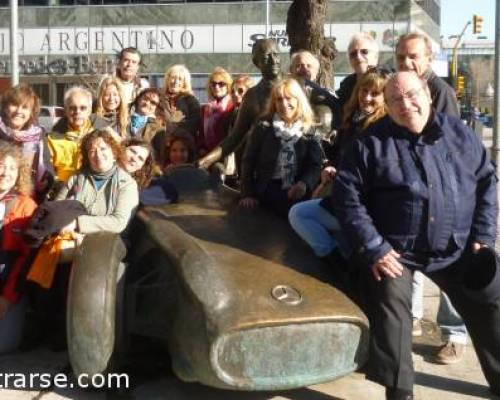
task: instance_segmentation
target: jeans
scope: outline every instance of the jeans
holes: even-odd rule
[[[329,212],[320,205],[321,199],[314,199],[296,204],[290,209],[289,216],[289,221],[292,227],[295,231],[313,250],[318,257],[322,257],[326,256],[338,247],[344,257],[349,257],[349,251],[342,237],[340,226],[337,219]]]
[[[467,330],[463,320],[451,303],[450,299],[442,290],[440,293],[440,300],[437,318],[437,322],[441,330],[442,337],[445,342],[449,341],[461,344],[467,344]]]
[[[412,315],[413,319],[423,319],[423,301],[424,279],[424,275],[418,271],[414,271],[412,281]]]
[[[440,328],[443,340],[463,344],[467,344],[467,330],[461,317],[457,312],[451,303],[447,295],[441,291],[440,294],[440,300],[437,317],[437,323]],[[413,275],[412,284],[412,317],[415,319],[422,319],[423,315],[423,302],[424,280],[424,276],[420,271],[415,271]]]

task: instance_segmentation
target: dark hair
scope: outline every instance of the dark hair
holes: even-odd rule
[[[165,142],[163,154],[162,155],[163,167],[170,162],[170,150],[172,146],[175,142],[180,141],[187,147],[188,151],[188,158],[187,162],[190,163],[194,161],[195,157],[195,144],[192,135],[186,129],[178,128],[168,136]]]
[[[30,117],[26,124],[24,128],[30,126],[36,122],[40,111],[40,101],[38,97],[34,91],[29,85],[23,84],[19,84],[9,89],[2,95],[1,104],[1,115],[5,120],[5,110],[9,104],[13,104],[17,106],[24,104],[26,102],[32,102],[32,109]]]
[[[166,113],[161,101],[162,98],[161,93],[158,88],[146,88],[139,92],[139,93],[136,97],[133,103],[134,108],[136,109],[138,108],[139,100],[143,97],[153,94],[158,96],[158,103],[156,107],[155,116],[157,120],[161,125],[165,125],[167,120]]]
[[[138,138],[130,138],[122,142],[122,156],[120,160],[120,164],[123,165],[125,154],[126,148],[133,146],[139,146],[144,148],[148,150],[149,154],[142,167],[137,171],[131,174],[140,189],[148,187],[154,175],[155,166],[155,162],[154,157],[152,146],[146,141]]]
[[[137,48],[133,47],[126,47],[128,48],[124,48],[119,52],[117,57],[120,62],[124,56],[125,53],[135,54],[139,56],[140,60],[139,61],[139,65],[143,65],[142,62],[142,55],[138,50]]]
[[[107,130],[103,129],[101,130],[95,130],[91,132],[84,136],[81,142],[81,169],[90,169],[90,163],[88,155],[90,149],[92,145],[97,139],[101,138],[111,149],[116,161],[120,160],[122,151],[121,147],[114,138],[113,135]]]

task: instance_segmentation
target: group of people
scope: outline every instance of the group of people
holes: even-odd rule
[[[460,357],[468,328],[487,379],[494,393],[500,394],[500,319],[499,296],[469,295],[463,278],[472,263],[470,256],[494,247],[497,211],[495,171],[480,140],[458,118],[458,108],[454,90],[431,70],[432,50],[430,40],[420,32],[403,35],[396,46],[397,72],[378,66],[378,45],[373,37],[362,32],[351,39],[347,54],[353,71],[334,93],[316,83],[320,65],[315,55],[303,50],[292,55],[289,76],[283,77],[277,44],[268,38],[256,41],[252,49],[252,60],[263,76],[256,86],[248,75],[234,77],[222,67],[216,67],[207,79],[208,103],[201,106],[192,91],[189,69],[177,64],[166,70],[163,88],[152,88],[138,74],[142,57],[135,48],[125,48],[119,55],[116,75],[104,77],[96,94],[83,87],[72,87],[64,95],[65,116],[47,133],[37,125],[39,100],[31,88],[22,84],[2,93],[0,116],[0,209],[1,233],[0,352],[18,347],[27,300],[22,281],[32,281],[49,292],[55,287],[63,294],[70,266],[50,257],[78,247],[86,234],[98,231],[124,232],[138,206],[176,202],[177,194],[167,175],[178,165],[196,162],[203,169],[222,161],[224,174],[233,176],[241,195],[239,205],[245,208],[264,207],[289,219],[291,226],[329,267],[346,291],[360,290],[360,302],[371,324],[369,377],[385,386],[387,400],[413,399],[412,333],[417,334],[422,313],[422,273],[434,280],[443,291],[439,320],[456,319],[437,356],[439,362],[452,362]]]

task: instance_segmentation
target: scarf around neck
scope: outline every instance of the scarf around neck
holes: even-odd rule
[[[298,121],[289,127],[285,125],[285,123],[276,113],[273,119],[274,134],[279,139],[281,143],[277,161],[277,168],[280,174],[282,182],[282,189],[289,189],[294,183],[297,171],[297,166],[295,148],[295,144],[304,134],[302,122]]]
[[[110,170],[102,173],[97,173],[87,168],[82,171],[84,176],[89,179],[84,179],[83,183],[81,186],[80,193],[84,193],[84,188],[88,181],[92,181],[97,189],[98,191],[105,186],[107,186],[109,181],[111,181],[109,189],[109,195],[107,196],[106,215],[108,215],[112,213],[116,207],[118,194],[119,185],[118,172],[118,168],[116,163]],[[96,181],[106,181],[97,188]],[[81,201],[77,194],[75,199]]]
[[[43,128],[34,125],[30,125],[28,129],[24,130],[14,130],[6,125],[3,119],[0,116],[0,131],[3,136],[8,139],[19,143],[36,142],[42,138],[43,134]]]

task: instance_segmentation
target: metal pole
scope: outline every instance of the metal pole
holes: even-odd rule
[[[17,41],[18,37],[18,0],[10,0],[11,13],[10,36],[10,47],[11,69],[11,82],[12,86],[18,85],[19,81],[19,69]]]
[[[270,17],[270,0],[266,0],[266,28],[265,37],[268,38],[269,36]]]
[[[497,176],[500,172],[500,103],[499,99],[500,91],[500,0],[496,0],[496,8],[495,31],[495,68],[494,109],[493,142],[492,157],[496,164]]]
[[[458,48],[460,44],[462,38],[467,28],[470,24],[472,22],[468,21],[465,25],[461,33],[456,40],[453,50],[452,55],[452,80],[456,88],[457,81],[458,71]]]

